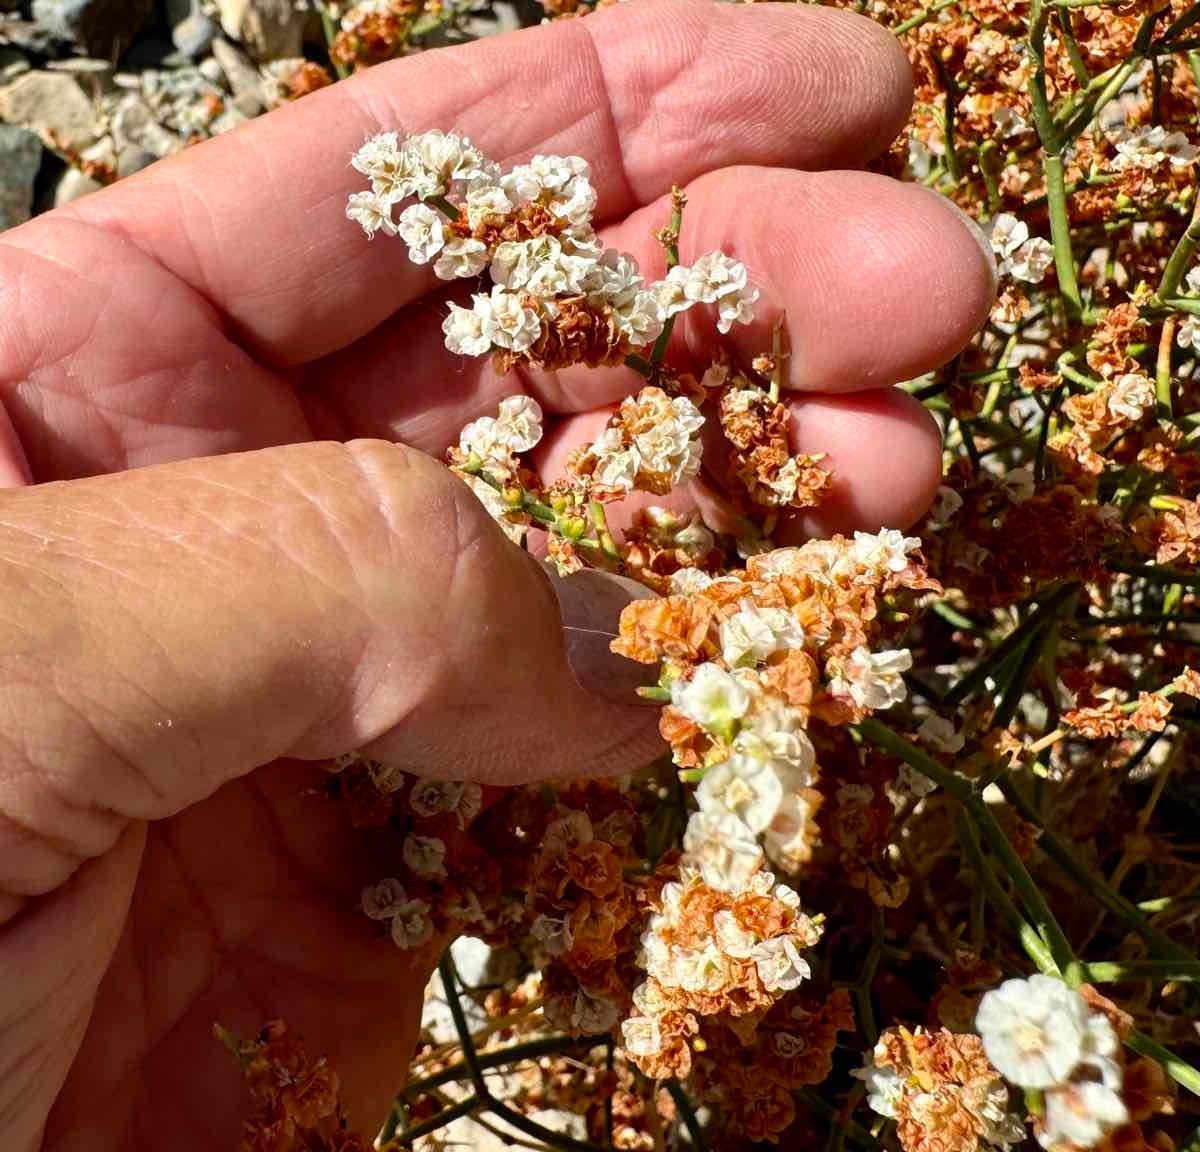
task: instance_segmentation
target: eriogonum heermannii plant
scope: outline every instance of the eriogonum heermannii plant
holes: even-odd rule
[[[461,1113],[502,1120],[550,1148],[739,1149],[770,1140],[787,1149],[945,1152],[1039,1146],[1054,1152],[1194,1149],[1197,951],[1194,748],[1200,539],[1197,369],[1200,341],[1196,116],[1200,103],[1200,5],[1177,0],[902,0],[856,5],[898,33],[913,64],[918,96],[908,129],[881,167],[945,192],[984,226],[999,269],[999,294],[985,330],[947,366],[901,385],[938,418],[945,440],[943,487],[919,526],[775,547],[780,517],[821,503],[834,484],[822,458],[792,452],[783,389],[789,352],[782,318],[756,359],[720,354],[683,372],[667,349],[679,313],[723,336],[765,310],[742,263],[720,251],[679,260],[687,196],[674,191],[654,273],[597,240],[588,163],[577,157],[536,156],[506,172],[453,133],[375,136],[352,159],[364,182],[346,210],[370,235],[472,293],[447,306],[442,332],[452,353],[494,359],[496,371],[626,366],[642,377],[598,434],[550,478],[534,469],[544,416],[533,397],[517,391],[464,429],[447,459],[513,540],[544,555],[566,579],[587,567],[634,580],[644,590],[613,623],[613,650],[646,666],[667,751],[620,782],[578,781],[488,793],[354,755],[330,766],[326,784],[358,824],[394,837],[393,866],[362,893],[362,912],[402,949],[437,948],[457,930],[521,953],[516,975],[467,994],[448,956],[439,983],[455,1015],[455,1045],[426,1044],[379,1140],[391,1149],[436,1136]],[[244,1146],[287,1123],[313,1147],[351,1148],[330,1069],[307,1061],[277,1027],[239,1049],[261,1109]],[[429,5],[388,1],[340,13],[342,65],[360,67],[405,49]],[[479,1063],[514,1070],[511,1095],[473,1099]],[[530,1117],[547,1108],[581,1118],[569,1137]],[[584,0],[545,0],[549,16],[577,16],[597,5]],[[653,502],[684,490],[702,498],[686,513]]]

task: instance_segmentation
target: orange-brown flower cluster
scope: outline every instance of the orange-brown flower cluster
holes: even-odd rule
[[[389,60],[400,54],[406,45],[414,21],[427,7],[426,0],[387,0],[383,6],[375,0],[367,0],[351,6],[341,18],[339,30],[330,47],[330,56],[334,63],[343,68],[363,69]]]
[[[338,1100],[339,1078],[324,1058],[309,1060],[299,1039],[288,1032],[282,1020],[266,1024],[253,1040],[240,1042],[218,1027],[218,1035],[238,1058],[255,1105],[255,1113],[243,1124],[239,1152],[367,1152],[370,1143],[348,1129],[344,1111]]]
[[[974,1152],[978,1149],[1005,1148],[1025,1137],[1022,1123],[1009,1112],[1008,1087],[984,1054],[981,1038],[972,1034],[955,1034],[944,1028],[936,1032],[898,1027],[883,1032],[867,1066],[861,1071],[876,1111],[895,1117],[897,1135],[905,1152]]]
[[[726,438],[733,447],[729,462],[729,473],[733,492],[745,491],[753,503],[770,508],[809,508],[820,503],[832,486],[832,473],[821,465],[822,455],[791,454],[789,440],[789,413],[784,405],[771,399],[767,393],[739,377],[721,395],[719,408],[721,425]]]

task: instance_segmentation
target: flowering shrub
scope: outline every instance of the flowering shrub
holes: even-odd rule
[[[395,834],[394,870],[362,893],[363,913],[404,950],[464,932],[518,952],[520,971],[491,990],[466,991],[448,954],[439,971],[459,1040],[424,1047],[376,1146],[432,1141],[459,1116],[493,1117],[548,1147],[843,1148],[954,1152],[1037,1144],[1049,1150],[1194,1148],[1196,1117],[1197,866],[1188,823],[1200,806],[1191,768],[1200,680],[1195,661],[1200,528],[1196,355],[1200,350],[1200,202],[1196,190],[1200,7],[1177,0],[944,0],[931,4],[857,3],[903,37],[918,80],[915,114],[884,166],[947,193],[986,227],[1001,278],[988,326],[944,369],[901,385],[937,415],[945,435],[945,484],[913,536],[891,529],[775,547],[779,510],[818,506],[832,483],[821,457],[791,453],[781,386],[788,356],[785,318],[752,363],[722,357],[691,375],[665,356],[676,317],[693,309],[722,333],[753,318],[759,299],[743,265],[719,250],[679,263],[687,195],[677,188],[660,234],[666,274],[655,280],[596,237],[589,167],[582,157],[538,156],[506,172],[456,134],[376,135],[352,159],[365,184],[345,210],[375,242],[403,243],[410,261],[478,288],[443,319],[448,350],[493,360],[497,373],[627,365],[644,380],[555,479],[538,476],[527,456],[543,436],[539,404],[518,391],[464,429],[447,460],[514,542],[541,552],[565,580],[587,567],[637,583],[639,594],[613,623],[612,651],[651,670],[641,695],[660,704],[664,757],[622,779],[483,792],[475,785],[434,783],[355,755],[328,767],[328,789],[357,825]],[[247,1128],[245,1148],[352,1147],[328,1074],[309,1116],[293,1099],[295,1052],[271,1032],[240,1052],[262,1109]],[[640,505],[620,531],[609,524],[610,506],[638,492],[661,497],[699,478],[721,483],[722,516]],[[567,1136],[530,1117],[548,1106],[579,1116],[582,1130]],[[483,1078],[483,1068],[524,1069],[504,1099]],[[550,15],[578,15],[590,5],[556,0]],[[277,1062],[276,1088],[263,1091],[262,1061]],[[470,1026],[464,1003],[489,1022]]]

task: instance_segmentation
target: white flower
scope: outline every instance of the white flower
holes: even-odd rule
[[[918,739],[936,750],[949,754],[954,754],[961,750],[965,743],[965,737],[956,730],[953,722],[931,713],[923,722],[917,730]]]
[[[411,194],[411,161],[399,143],[396,132],[383,132],[367,140],[351,158],[351,167],[370,178],[373,192],[390,202],[395,202]]]
[[[567,157],[536,155],[525,165],[515,167],[501,179],[501,187],[513,202],[538,201],[544,204],[558,217],[578,226],[589,224],[596,202],[596,194],[590,183],[590,169],[586,161],[576,155]]]
[[[906,698],[907,690],[901,674],[912,666],[911,652],[903,649],[873,653],[864,646],[858,646],[846,661],[842,675],[831,682],[830,689],[834,694],[849,695],[857,707],[874,710],[888,708]]]
[[[759,869],[763,859],[762,851],[754,834],[740,819],[726,811],[699,811],[691,815],[684,833],[683,846],[689,858],[699,869],[704,882],[713,888],[723,891],[740,892]]]
[[[497,168],[473,147],[468,138],[435,130],[407,137],[402,147],[412,168],[411,193],[423,199],[433,196],[444,196],[455,181],[469,182],[494,179]]]
[[[867,1092],[867,1101],[870,1108],[878,1114],[885,1117],[894,1118],[905,1087],[905,1078],[893,1069],[879,1067],[872,1056],[862,1067],[854,1071],[851,1075],[864,1082]]]
[[[397,909],[406,903],[407,897],[404,889],[399,880],[392,878],[385,878],[375,884],[364,887],[360,899],[362,910],[369,918],[377,920],[387,919],[394,915]]]
[[[1018,505],[1023,503],[1034,495],[1036,488],[1036,481],[1033,469],[1026,465],[1008,470],[1001,482],[1001,486],[1011,502]]]
[[[785,793],[784,779],[771,762],[734,754],[708,769],[697,789],[696,796],[701,810],[718,814],[731,813],[740,819],[752,833],[760,833],[769,827],[782,806]]]
[[[1189,348],[1194,352],[1200,352],[1200,317],[1189,314],[1184,317],[1177,330],[1176,341],[1180,348]],[[1200,270],[1195,269],[1188,276]]]
[[[449,312],[442,324],[446,346],[451,352],[462,355],[477,356],[486,354],[492,348],[492,336],[490,326],[490,305],[487,297],[477,296],[475,306],[470,309],[451,303]],[[479,300],[484,301],[484,308],[478,305]]]
[[[1033,237],[1026,241],[1006,263],[1006,269],[1016,279],[1029,283],[1040,283],[1048,270],[1054,263],[1054,250],[1050,242],[1041,237]]]
[[[671,595],[692,595],[697,594],[713,582],[713,578],[699,568],[682,568],[671,574],[669,578],[669,591]]]
[[[695,302],[714,303],[726,296],[740,294],[747,286],[747,271],[743,264],[732,259],[718,250],[703,255],[690,266],[678,265],[668,272],[667,280],[680,284],[687,299]]]
[[[515,454],[529,451],[540,442],[543,430],[543,412],[537,401],[530,396],[519,394],[505,398],[500,402],[498,421],[504,431],[505,441],[510,451]]]
[[[400,949],[408,949],[418,947],[428,942],[433,936],[434,927],[429,914],[431,908],[425,900],[409,900],[397,907],[391,919],[391,934],[394,942]]]
[[[1189,270],[1185,277],[1185,281],[1190,291],[1194,293],[1200,293],[1200,265]]]
[[[686,297],[683,280],[669,278],[653,283],[649,289],[653,294],[665,319],[669,319],[691,308],[697,301]]]
[[[628,307],[636,300],[643,283],[638,266],[633,257],[610,248],[591,264],[583,289],[587,293],[588,303],[594,307],[610,306],[618,309]]]
[[[776,652],[803,647],[805,638],[800,623],[784,608],[760,608],[752,603],[748,604],[722,622],[720,632],[723,659],[731,668],[740,664],[751,665],[764,662]]]
[[[625,1049],[633,1057],[651,1057],[658,1054],[662,1048],[662,1036],[658,1020],[649,1016],[632,1016],[623,1021],[621,1027]]]
[[[628,303],[613,306],[613,318],[617,328],[633,347],[641,347],[653,343],[662,331],[665,320],[663,310],[655,293],[648,291],[638,291]]]
[[[1192,163],[1200,153],[1200,149],[1190,143],[1187,137],[1181,132],[1167,133],[1162,125],[1153,125],[1126,132],[1116,145],[1117,154],[1113,162],[1113,168],[1119,171],[1132,167],[1147,170],[1155,168],[1167,161],[1175,168],[1183,168]]]
[[[396,229],[391,217],[391,202],[370,191],[353,193],[348,199],[346,210],[347,218],[359,224],[368,237],[373,237],[376,232],[381,231],[386,235],[395,235]]]
[[[801,956],[795,940],[789,934],[765,940],[754,947],[750,958],[754,960],[759,977],[768,992],[788,992],[794,990],[812,974],[809,965]]]
[[[541,944],[548,955],[556,957],[570,950],[573,945],[573,937],[567,916],[559,917],[551,917],[539,914],[530,925],[530,935]]]
[[[429,879],[447,876],[444,863],[446,854],[446,845],[440,838],[410,835],[405,839],[402,849],[402,856],[405,863],[412,872],[419,877]]]
[[[474,231],[493,216],[503,216],[512,211],[514,206],[501,188],[495,185],[481,185],[470,189],[465,198],[467,221],[470,228]]]
[[[626,445],[621,429],[612,426],[605,429],[592,445],[590,450],[596,462],[592,472],[593,482],[616,491],[629,491],[633,489],[640,466],[640,456],[632,446]]]
[[[452,813],[458,815],[460,827],[478,815],[482,807],[482,790],[478,783],[431,780],[417,780],[408,795],[408,805],[418,817],[431,818],[441,814]]]
[[[741,926],[732,912],[728,910],[718,911],[713,920],[714,939],[719,949],[727,956],[734,959],[749,959],[757,942],[756,934]]]
[[[1146,413],[1154,410],[1156,403],[1156,394],[1154,384],[1144,375],[1137,373],[1128,373],[1115,378],[1107,395],[1106,405],[1110,413],[1134,422],[1141,420]]]
[[[525,351],[535,343],[541,334],[541,322],[537,312],[524,304],[520,296],[497,285],[492,288],[489,304],[490,315],[484,323],[494,345],[519,353]],[[482,297],[478,296],[475,299],[477,308]]]
[[[434,266],[435,275],[445,280],[478,276],[488,264],[488,251],[486,245],[481,241],[469,238],[452,238],[444,247]]]
[[[744,325],[752,323],[755,317],[755,307],[761,295],[757,288],[746,288],[730,294],[721,296],[718,301],[718,331],[727,334],[735,323]]]
[[[1028,225],[1009,213],[1000,213],[993,219],[990,231],[990,241],[993,252],[1001,260],[1008,260],[1017,250],[1029,237]]]
[[[677,680],[671,683],[671,704],[687,717],[708,730],[728,729],[734,721],[744,716],[749,708],[751,699],[746,687],[730,673],[711,662],[698,667],[689,681]]]
[[[445,238],[442,215],[423,204],[412,204],[400,214],[397,229],[399,235],[408,245],[408,257],[414,264],[427,264],[443,249]]]
[[[921,541],[917,538],[905,537],[902,532],[892,529],[882,529],[876,535],[859,531],[854,532],[853,554],[857,562],[866,571],[881,577],[888,572],[899,573],[909,566],[908,554],[921,547]]]
[[[1083,998],[1059,979],[1036,973],[1026,980],[1011,979],[983,995],[976,1017],[976,1024],[989,1060],[1006,1079],[1020,1087],[1043,1089],[1065,1082],[1083,1057],[1090,1010]]]
[[[939,486],[929,513],[930,524],[934,527],[945,527],[963,505],[963,500],[960,494],[953,489],[946,486]]]
[[[1079,1148],[1089,1148],[1100,1143],[1109,1131],[1128,1122],[1129,1115],[1120,1093],[1104,1083],[1092,1082],[1080,1082],[1059,1088],[1046,1093],[1044,1121],[1038,1133],[1038,1141],[1044,1148],[1051,1149],[1067,1145]]]

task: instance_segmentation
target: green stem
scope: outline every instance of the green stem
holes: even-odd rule
[[[811,1088],[802,1088],[795,1094],[801,1103],[811,1112],[832,1123],[837,1122],[843,1125],[846,1137],[859,1146],[875,1152],[885,1147],[876,1137],[852,1120],[840,1116],[839,1111]]]
[[[1040,814],[1027,800],[1010,776],[996,781],[1006,798],[1022,818],[1039,829],[1038,845],[1042,852],[1076,883],[1081,890],[1089,895],[1125,926],[1144,940],[1152,953],[1164,959],[1192,962],[1196,959],[1188,950],[1151,926],[1132,903],[1113,891],[1103,880],[1080,863],[1069,849],[1047,828]]]
[[[1200,1096],[1200,1072],[1190,1064],[1180,1058],[1156,1040],[1134,1030],[1125,1040],[1125,1044],[1132,1050],[1140,1055],[1148,1057],[1158,1062],[1172,1079],[1195,1095]]]
[[[324,3],[320,3],[318,9],[323,33],[330,56],[330,61],[333,65],[339,79],[346,79],[349,73],[345,65],[335,60],[332,54],[332,48],[337,35],[337,28]]]
[[[669,1078],[664,1085],[675,1103],[689,1134],[695,1152],[707,1152],[707,1142],[695,1110],[678,1080]]]
[[[970,697],[1010,658],[1022,649],[1027,638],[1040,628],[1045,621],[1058,613],[1064,603],[1073,593],[1078,585],[1067,583],[1055,589],[1038,593],[1041,603],[1028,617],[993,649],[991,653],[947,692],[942,701],[947,706],[957,705]]]
[[[541,1038],[479,1054],[477,1060],[480,1068],[485,1070],[512,1065],[521,1061],[570,1052],[578,1048],[588,1048],[605,1043],[606,1037],[574,1037],[562,1035]],[[470,1072],[465,1061],[457,1061],[427,1076],[406,1085],[401,1097],[411,1099],[423,1092],[461,1079]]]
[[[1057,12],[1057,20],[1062,36],[1063,42],[1066,46],[1075,78],[1082,88],[1086,88],[1091,78],[1082,52],[1074,32],[1070,11],[1060,6]]]
[[[477,1096],[472,1095],[441,1110],[433,1116],[407,1129],[397,1137],[394,1126],[389,1130],[388,1126],[381,1132],[377,1143],[382,1150],[390,1143],[402,1147],[410,1145],[417,1140],[439,1130],[461,1117],[472,1113],[480,1109],[482,1103]]]
[[[968,818],[975,823],[991,848],[1048,947],[1056,965],[1068,984],[1077,986],[1081,978],[1081,971],[1070,944],[1037,886],[988,807],[967,780],[944,767],[921,750],[873,718],[867,718],[857,725],[858,731],[866,739],[903,760],[931,780],[940,785],[961,804]]]
[[[430,204],[439,210],[451,221],[458,221],[460,217],[459,209],[443,195],[431,196],[425,198],[425,203]]]
[[[1156,395],[1159,417],[1170,420],[1173,415],[1171,390],[1172,386],[1171,372],[1172,364],[1172,355],[1176,326],[1176,318],[1172,316],[1167,318],[1163,323],[1156,362]]]
[[[1196,187],[1192,214],[1187,226],[1168,259],[1152,303],[1159,304],[1175,294],[1195,254],[1197,246],[1200,241],[1200,187]]]
[[[683,210],[686,199],[681,189],[676,186],[672,188],[672,216],[668,227],[670,239],[664,244],[667,272],[679,265],[679,238],[682,226]],[[665,322],[663,328],[653,346],[650,357],[650,363],[655,366],[662,362],[669,344],[674,325],[675,317],[671,316]]]
[[[988,900],[1018,938],[1027,954],[1041,972],[1058,975],[1058,969],[1045,943],[1036,931],[1021,914],[1012,900],[1004,890],[983,853],[975,826],[960,806],[955,815],[955,823],[968,860],[978,884]]]
[[[953,4],[958,0],[939,0],[939,2],[924,9],[891,29],[894,36],[900,36],[919,27]]]
[[[1200,961],[1170,961],[1124,961],[1087,963],[1084,967],[1087,980],[1096,983],[1121,983],[1143,981],[1164,982],[1200,982]]]

